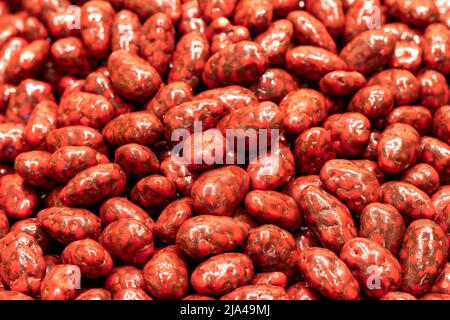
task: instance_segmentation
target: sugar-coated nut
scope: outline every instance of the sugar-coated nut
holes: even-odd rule
[[[75,300],[111,300],[112,297],[110,292],[108,290],[100,288],[93,288],[85,291],[77,296]]]
[[[400,287],[402,278],[401,272],[402,272],[400,264],[393,254],[390,251],[371,240],[364,238],[353,238],[345,243],[340,253],[340,258],[349,268],[358,281],[361,290],[371,297],[382,297],[388,292],[397,290]],[[379,285],[377,286],[372,279],[375,267],[378,277]]]
[[[362,211],[360,215],[360,223],[359,236],[372,240],[389,250],[392,254],[397,255],[401,245],[405,228],[405,224],[401,215],[395,207],[389,204],[375,202],[366,206]]]
[[[394,123],[386,128],[382,133],[377,147],[378,163],[381,169],[387,173],[392,174],[396,174],[401,172],[415,163],[420,155],[420,137],[418,133],[414,128],[407,124],[399,123]],[[398,146],[398,148],[392,146]]]
[[[312,81],[318,80],[328,73],[337,70],[347,70],[347,63],[334,53],[325,49],[318,47],[306,45],[287,49],[285,65],[287,69],[298,76],[306,79]]]
[[[246,172],[242,169],[236,166],[227,166],[217,169],[208,171],[202,174],[194,183],[191,191],[191,195],[193,200],[193,206],[197,213],[206,214],[211,214],[223,216],[229,216],[235,211],[249,189],[249,178]]]
[[[402,283],[402,291],[415,295],[420,295],[428,291],[445,266],[447,261],[448,249],[448,241],[444,232],[434,222],[427,219],[419,219],[409,225],[405,233],[403,241],[403,246],[400,253],[400,261],[402,265],[403,278]],[[430,254],[424,254],[424,247],[431,251]]]
[[[327,248],[333,251],[338,252],[347,241],[357,236],[356,226],[349,210],[345,205],[332,195],[320,188],[315,186],[307,186],[301,194],[300,201],[300,205],[304,215],[306,223],[318,238],[323,247]]]
[[[123,289],[128,289],[132,288],[137,289],[144,289],[144,284],[143,271],[133,266],[120,266],[112,269],[106,278],[105,283],[105,288],[113,294]]]
[[[78,173],[68,181],[66,185],[61,191],[61,195],[63,202],[67,205],[79,205],[83,206],[96,204],[107,198],[119,195],[125,187],[126,181],[126,175],[120,166],[116,164],[106,163],[90,167]]]
[[[101,231],[102,224],[100,218],[88,210],[84,209],[65,207],[52,207],[38,211],[37,220],[39,227],[52,237],[61,242],[67,244],[71,242],[88,238],[97,239]]]
[[[248,285],[240,287],[229,293],[221,297],[221,300],[289,300],[286,291],[282,288],[278,286],[268,285]]]
[[[190,218],[182,224],[177,233],[176,238],[176,245],[188,256],[194,259],[199,259],[211,256],[234,249],[242,244],[246,239],[248,231],[244,226],[230,217],[206,215],[201,215]]]
[[[32,189],[18,173],[14,173],[12,174],[8,174],[0,178],[0,205],[6,212],[9,218],[17,219],[21,219],[29,217],[34,214],[37,207],[38,201],[36,190]]]
[[[407,223],[417,219],[427,219],[434,220],[436,212],[431,200],[427,194],[411,183],[403,182],[390,181],[384,183],[382,186],[382,199],[384,203],[390,204],[397,208]]]
[[[272,271],[280,271],[284,272],[288,275],[293,275],[296,271],[296,264],[298,257],[298,253],[296,243],[294,237],[287,231],[277,226],[270,224],[264,224],[249,231],[248,238],[243,246],[243,250],[251,259],[256,269],[269,272]]]
[[[381,200],[381,188],[375,174],[355,165],[352,161],[341,159],[334,159],[326,162],[320,171],[320,178],[326,190],[336,195],[340,200],[344,202],[349,209],[359,214],[363,210],[365,206],[371,203],[376,202]]]
[[[355,300],[359,295],[359,287],[358,283],[347,266],[336,254],[329,250],[324,248],[313,247],[304,251],[301,255],[298,264],[301,271],[305,278],[311,286],[325,296],[332,299],[347,300]],[[339,273],[338,277],[334,276]]]
[[[212,296],[221,296],[228,293],[241,286],[248,284],[253,277],[254,273],[253,263],[247,255],[240,253],[223,253],[210,258],[198,266],[193,272],[191,276],[191,284],[195,291],[201,294]]]
[[[114,89],[125,98],[133,101],[137,101],[150,98],[157,92],[162,82],[161,78],[157,70],[153,67],[145,60],[136,55],[131,54],[122,49],[113,52],[108,59],[108,67]]]
[[[0,300],[389,300],[450,300],[450,84],[450,1],[441,0],[0,0]]]
[[[42,250],[35,238],[27,233],[18,231],[20,232],[10,233],[1,240],[0,247],[0,274],[2,278],[11,290],[20,292],[24,294],[34,296],[38,294],[45,274],[45,262]]]
[[[79,266],[82,275],[88,278],[94,279],[103,277],[109,273],[114,265],[111,257],[107,250],[100,245],[97,241],[90,239],[84,239],[72,242],[63,250],[61,258],[63,263]]]
[[[80,287],[81,275],[78,266],[67,264],[58,264],[49,270],[42,282],[40,290],[40,296],[42,300],[71,300],[75,299],[78,294]]]
[[[179,299],[185,296],[189,287],[189,279],[188,266],[185,258],[179,249],[175,246],[168,246],[156,252],[153,256],[145,265],[143,271],[144,282],[147,290],[151,296],[159,300],[170,300]],[[170,281],[165,280],[169,277]]]
[[[210,48],[208,40],[204,34],[193,32],[184,35],[178,42],[175,50],[173,54],[172,65],[168,77],[168,84],[179,81],[184,82],[194,89],[199,86],[202,78],[202,73],[205,67],[207,61],[210,55]]]
[[[143,265],[149,260],[154,251],[153,233],[148,225],[141,221],[129,218],[125,218],[113,222],[105,227],[98,238],[98,242],[109,252],[112,258],[130,264]]]
[[[244,85],[256,81],[260,75],[264,73],[268,66],[268,59],[267,54],[263,48],[257,43],[249,41],[242,41],[231,45],[211,56],[207,62],[203,72],[203,82],[210,88],[234,84]]]

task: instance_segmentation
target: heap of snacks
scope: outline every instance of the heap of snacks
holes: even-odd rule
[[[384,299],[450,299],[450,89],[450,0],[72,0],[0,0],[0,299],[148,300],[153,299]]]

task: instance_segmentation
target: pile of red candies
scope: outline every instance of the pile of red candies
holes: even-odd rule
[[[289,299],[296,300],[327,299],[450,299],[450,87],[450,0],[73,0],[0,0],[0,299],[148,300],[153,299]],[[181,132],[187,132],[181,153],[174,149],[180,142],[172,138]],[[242,162],[236,161],[239,138],[245,148]],[[268,151],[251,158],[250,151],[263,145]],[[257,144],[246,133],[257,132]],[[229,139],[229,131],[239,133]]]

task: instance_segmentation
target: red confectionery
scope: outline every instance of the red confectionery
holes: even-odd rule
[[[441,0],[0,0],[0,300],[450,300],[450,1]]]

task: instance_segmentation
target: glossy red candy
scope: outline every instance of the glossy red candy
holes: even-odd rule
[[[443,74],[434,70],[426,69],[418,74],[417,78],[419,81],[421,86],[420,89],[420,100],[422,105],[433,110],[438,108],[441,106],[446,104],[450,97],[450,90],[448,85]]]
[[[24,135],[24,139],[31,148],[41,150],[50,149],[50,146],[47,145],[46,139],[51,131],[56,129],[57,125],[57,112],[58,106],[55,102],[48,100],[44,100],[36,105],[31,113],[26,125]]]
[[[136,143],[146,145],[154,144],[161,136],[163,128],[161,121],[152,112],[131,112],[115,118],[106,125],[103,130],[102,133],[105,139],[112,145],[122,145],[130,143]]]
[[[81,274],[78,266],[67,264],[58,264],[49,270],[42,282],[40,293],[41,300],[72,300],[76,298],[81,287]]]
[[[155,96],[150,100],[146,107],[146,111],[153,111],[157,116],[161,118],[168,110],[184,102],[190,101],[193,97],[192,88],[186,83],[179,81],[169,83],[165,86],[162,86]]]
[[[323,92],[331,95],[344,96],[348,96],[352,94],[361,88],[366,84],[366,80],[362,74],[355,71],[351,72],[343,71],[334,71],[325,75],[320,81],[320,87]]]
[[[212,296],[221,296],[228,293],[241,286],[248,284],[253,277],[254,274],[253,263],[247,255],[240,253],[223,253],[210,258],[198,266],[193,272],[191,276],[191,284],[195,291],[201,294]]]
[[[283,126],[287,133],[292,134],[298,134],[309,128],[314,126],[325,120],[327,114],[327,110],[325,98],[322,93],[311,89],[298,89],[298,90],[291,92],[287,95],[284,98],[280,103],[280,108],[283,112],[284,116]]]
[[[127,9],[137,13],[142,20],[146,19],[153,14],[158,12],[162,12],[168,14],[173,21],[177,21],[179,19],[181,12],[180,0],[168,0],[164,1],[154,0],[145,1],[139,0],[124,0],[119,3]]]
[[[353,276],[351,271],[346,265],[336,254],[329,250],[324,248],[313,247],[306,250],[301,254],[298,264],[300,270],[310,285],[315,289],[328,298],[342,300],[354,300],[358,298],[359,294],[359,288],[357,280]]]
[[[357,112],[347,112],[340,114],[334,114],[328,117],[323,124],[324,128],[328,130],[331,136],[333,148],[337,155],[346,156],[355,156],[361,154],[365,148],[369,140],[371,124],[368,118]]]
[[[423,49],[423,58],[425,66],[430,69],[435,69],[435,70],[444,74],[448,74],[450,71],[450,53],[448,48],[450,44],[450,32],[448,28],[443,24],[439,23],[433,23],[428,26],[425,30],[424,35],[424,39],[422,47]]]
[[[98,131],[92,128],[84,126],[69,126],[50,131],[46,138],[46,144],[49,151],[53,152],[64,146],[87,146],[97,150],[101,152],[105,152],[105,145],[103,137]]]
[[[296,270],[296,262],[298,255],[295,239],[289,232],[277,226],[270,224],[266,224],[250,230],[247,240],[243,246],[244,252],[249,256],[257,270],[270,272],[271,271],[280,271],[284,272],[288,275],[294,274]]]
[[[22,219],[31,216],[35,211],[38,201],[36,191],[26,184],[25,180],[21,176],[16,173],[12,174],[8,174],[0,178],[0,206],[4,208],[8,217],[16,219]]]
[[[109,2],[99,1],[87,1],[81,8],[80,19],[80,31],[82,39],[91,55],[97,58],[106,58],[110,50],[111,44],[111,31],[114,13],[115,13],[113,8]]]
[[[118,266],[120,267],[113,268],[106,278],[105,283],[105,288],[113,294],[113,295],[117,292],[124,289],[144,289],[144,283],[143,272],[142,270],[132,266]]]
[[[273,22],[267,30],[259,35],[255,38],[255,42],[259,44],[266,52],[268,56],[270,66],[279,66],[283,64],[285,60],[285,56],[286,52],[290,45],[294,30],[293,22],[284,19]]]
[[[231,45],[211,56],[207,62],[203,74],[203,82],[210,88],[223,86],[233,84],[244,85],[255,81],[264,73],[268,66],[268,59],[267,54],[259,44],[249,41],[242,41]]]
[[[109,252],[113,259],[116,259],[125,263],[142,265],[148,261],[153,253],[154,249],[153,237],[153,233],[148,225],[141,221],[130,218],[125,218],[113,222],[105,227],[98,238],[98,242]]]
[[[208,22],[216,18],[221,17],[230,17],[232,14],[238,1],[236,0],[231,0],[227,1],[221,0],[198,0],[204,19]]]
[[[51,157],[50,153],[43,151],[28,151],[30,152],[25,152],[18,155],[15,160],[14,167],[16,171],[29,185],[37,187],[48,187],[52,186],[53,182],[51,181],[50,174],[49,162]]]
[[[313,289],[305,282],[299,282],[297,283],[296,283],[291,286],[286,290],[289,297],[289,300],[320,300],[321,298],[319,293]]]
[[[366,238],[375,242],[389,250],[392,254],[397,255],[401,245],[405,228],[405,224],[401,215],[395,207],[389,204],[375,202],[366,206],[360,214],[360,223],[359,236]]]
[[[308,186],[302,191],[300,198],[300,205],[304,215],[306,223],[311,229],[323,246],[337,252],[341,249],[345,242],[357,236],[357,230],[349,210],[345,205],[336,198],[319,187],[313,186]]]
[[[259,285],[265,285],[263,284],[278,286],[285,288],[286,286],[287,280],[287,276],[282,272],[278,272],[274,271],[276,272],[272,272],[260,273],[256,274],[252,281],[252,284]]]
[[[384,85],[390,88],[393,94],[394,100],[395,105],[409,105],[414,104],[417,100],[419,96],[420,84],[417,78],[410,71],[402,69],[388,69],[380,72],[376,74],[368,80],[368,85]]]
[[[168,246],[156,252],[152,258],[145,264],[143,271],[144,282],[147,290],[151,296],[159,300],[170,300],[179,299],[185,296],[188,290],[189,284],[188,267],[184,257],[180,251],[176,246]]]
[[[372,73],[389,62],[394,51],[395,47],[395,37],[385,31],[379,30],[368,30],[358,35],[344,47],[340,53],[340,56],[344,62],[348,64],[348,70],[357,71],[365,75]]]
[[[301,225],[302,221],[301,214],[294,200],[287,195],[276,191],[269,191],[256,190],[249,192],[245,198],[245,206],[247,211],[253,218],[261,223],[275,224],[276,225],[287,230],[295,230]]]
[[[28,218],[19,221],[13,224],[10,229],[10,232],[24,232],[34,237],[37,241],[39,245],[43,250],[47,249],[49,242],[50,237],[39,225],[37,218]]]
[[[446,236],[440,227],[432,221],[425,219],[419,219],[410,224],[405,233],[403,241],[403,246],[400,253],[400,261],[402,265],[403,280],[402,281],[402,290],[415,295],[420,295],[428,291],[445,266],[447,261],[448,249],[448,241]]]
[[[17,86],[17,90],[11,97],[5,114],[8,120],[15,122],[26,124],[30,117],[32,112],[39,102],[47,100],[54,100],[52,89],[52,86],[48,83],[31,79],[25,79]]]
[[[7,216],[4,210],[1,209],[0,212],[0,239],[7,235],[9,231],[9,221]]]
[[[142,27],[142,31],[140,35],[139,43],[141,56],[147,60],[150,64],[153,67],[161,74],[165,73],[172,56],[172,54],[175,48],[175,31],[171,19],[167,14],[158,12],[156,13],[146,20]]]
[[[304,46],[300,46],[288,49],[285,60],[286,68],[294,73],[298,76],[306,79],[312,81],[318,80],[328,73],[337,70],[347,70],[347,63],[334,53],[323,48],[306,45]]]
[[[132,201],[145,208],[151,209],[155,209],[159,207],[163,207],[167,204],[171,202],[176,196],[176,188],[174,184],[167,178],[161,175],[156,174],[150,175],[140,180],[133,188],[130,193]]]
[[[279,103],[288,93],[292,91],[297,90],[299,85],[297,79],[292,75],[284,70],[276,68],[270,68],[272,69],[267,69],[265,73],[261,76],[257,84],[253,86],[254,93],[260,101],[271,101],[275,103]]]
[[[227,166],[221,168],[208,171],[204,173],[195,181],[191,191],[194,209],[201,214],[211,214],[223,216],[229,216],[235,211],[249,189],[249,178],[246,172],[237,166]]]
[[[4,237],[0,243],[0,274],[2,278],[11,290],[34,296],[38,294],[45,274],[45,262],[42,250],[35,238],[27,233],[23,232],[10,233]]]
[[[402,277],[400,264],[392,253],[375,242],[365,238],[354,238],[345,243],[341,251],[340,256],[342,260],[349,268],[358,281],[360,287],[368,296],[380,298],[388,292],[397,290],[400,286]]]
[[[192,187],[194,182],[198,178],[198,173],[194,171],[190,168],[188,164],[181,160],[177,157],[170,157],[161,162],[160,169],[164,176],[174,183],[178,192],[182,195],[186,196],[190,196]]]
[[[277,147],[272,148],[270,152],[262,155],[250,162],[247,168],[247,173],[250,180],[250,188],[254,190],[270,190],[275,189],[286,183],[295,173],[295,164],[294,157],[290,149],[281,145],[277,149]]]
[[[422,136],[428,134],[432,126],[433,116],[429,109],[422,106],[401,106],[393,109],[387,116],[386,121],[386,125],[390,125],[396,123],[402,123],[407,124],[411,126]]]
[[[63,202],[67,205],[79,205],[83,206],[96,204],[107,198],[119,195],[125,186],[126,182],[126,176],[121,167],[116,164],[108,164],[98,164],[82,171],[74,176],[61,191],[61,195]]]
[[[111,300],[112,297],[110,292],[107,290],[100,288],[93,288],[85,291],[77,296],[75,300]]]
[[[159,161],[156,156],[151,149],[145,146],[137,144],[126,144],[116,149],[114,158],[114,162],[121,166],[125,172],[127,174],[134,177],[143,177],[153,173],[157,172],[160,166]]]
[[[51,155],[48,161],[48,169],[52,178],[60,182],[66,183],[78,173],[90,167],[103,163],[108,163],[109,161],[107,157],[98,151],[88,146],[65,146],[60,148]]]
[[[310,174],[318,174],[323,166],[327,161],[335,158],[336,154],[332,146],[331,136],[326,129],[319,127],[313,127],[304,131],[296,138],[294,146],[294,156],[296,160],[297,168],[301,173]]]
[[[435,210],[430,199],[427,194],[412,184],[404,182],[389,181],[383,184],[382,187],[382,198],[384,203],[390,204],[397,208],[407,222],[418,219],[427,219],[434,220],[435,216]]]
[[[72,242],[63,250],[61,258],[63,263],[75,265],[79,266],[82,274],[88,278],[94,279],[103,277],[109,273],[113,266],[113,262],[109,253],[97,242],[91,239],[85,239]]]
[[[268,285],[248,285],[240,287],[229,293],[221,297],[221,300],[289,300],[286,291],[282,288],[278,286]]]
[[[387,173],[392,174],[396,174],[401,172],[411,166],[417,161],[420,154],[420,137],[416,130],[408,124],[396,123],[387,127],[382,133],[377,147],[378,163],[381,169]]]
[[[206,36],[200,33],[193,32],[185,35],[178,42],[173,55],[172,66],[168,75],[168,82],[170,83],[179,81],[184,82],[194,89],[198,87],[201,81],[203,71],[210,54],[210,47]]]
[[[99,211],[100,217],[103,223],[107,225],[115,221],[126,218],[130,218],[134,219],[139,220],[146,223],[152,228],[154,223],[151,217],[141,208],[125,198],[117,197],[112,197],[105,201],[101,206]]]
[[[23,152],[28,151],[29,147],[26,142],[24,137],[25,131],[24,126],[20,124],[10,123],[0,123],[0,161],[5,162],[14,160],[16,156]]]
[[[187,255],[192,258],[197,259],[208,257],[231,250],[241,245],[246,239],[248,231],[242,224],[229,217],[206,215],[201,215],[191,218],[182,224],[177,233],[176,238],[176,245]]]
[[[417,300],[450,300],[450,84],[450,1],[441,0],[0,0],[0,300]],[[235,315],[255,312],[231,307]]]
[[[113,296],[113,300],[153,300],[151,297],[146,294],[144,290],[140,289],[130,288],[126,289],[122,289],[116,292]]]
[[[320,171],[320,177],[326,190],[336,195],[339,199],[345,203],[350,210],[360,213],[364,208],[364,207],[370,203],[379,201],[381,198],[381,188],[376,176],[372,173],[359,167],[352,162],[347,160],[335,159],[326,162]]]
[[[160,87],[162,81],[160,76],[156,69],[150,65],[147,61],[135,55],[131,54],[126,51],[121,49],[113,52],[108,59],[108,67],[110,74],[113,87],[117,92],[125,98],[134,101],[140,100],[153,97]],[[134,79],[131,81],[128,79]]]
[[[138,15],[131,11],[127,10],[122,10],[117,12],[113,20],[111,30],[111,47],[112,51],[114,51],[122,49],[128,51],[129,53],[136,54],[139,52],[139,38],[141,31],[141,24]]]
[[[175,243],[176,235],[179,229],[184,222],[193,216],[193,203],[192,198],[186,197],[175,201],[166,206],[159,216],[156,222],[154,232],[158,239],[166,243]]]
[[[350,101],[348,108],[349,111],[362,113],[370,119],[377,119],[382,118],[388,114],[394,106],[394,99],[391,89],[383,85],[374,85],[372,86],[366,86],[357,91]]]
[[[401,180],[410,183],[414,185],[429,195],[433,194],[439,187],[440,182],[439,179],[439,175],[437,171],[431,166],[427,164],[422,163],[416,165],[405,171]]]
[[[85,209],[72,208],[68,207],[52,207],[38,211],[37,220],[39,227],[52,237],[61,242],[67,244],[77,240],[87,239],[85,238],[97,239],[100,233],[102,225],[100,218],[99,218],[91,212]]]
[[[200,123],[201,127],[201,130],[206,130],[215,127],[223,113],[223,104],[217,99],[204,99],[200,100],[197,100],[185,102],[174,107],[169,110],[164,114],[163,121],[165,128],[165,138],[169,141],[177,142],[181,135],[188,133],[193,133],[196,128],[197,131]]]

